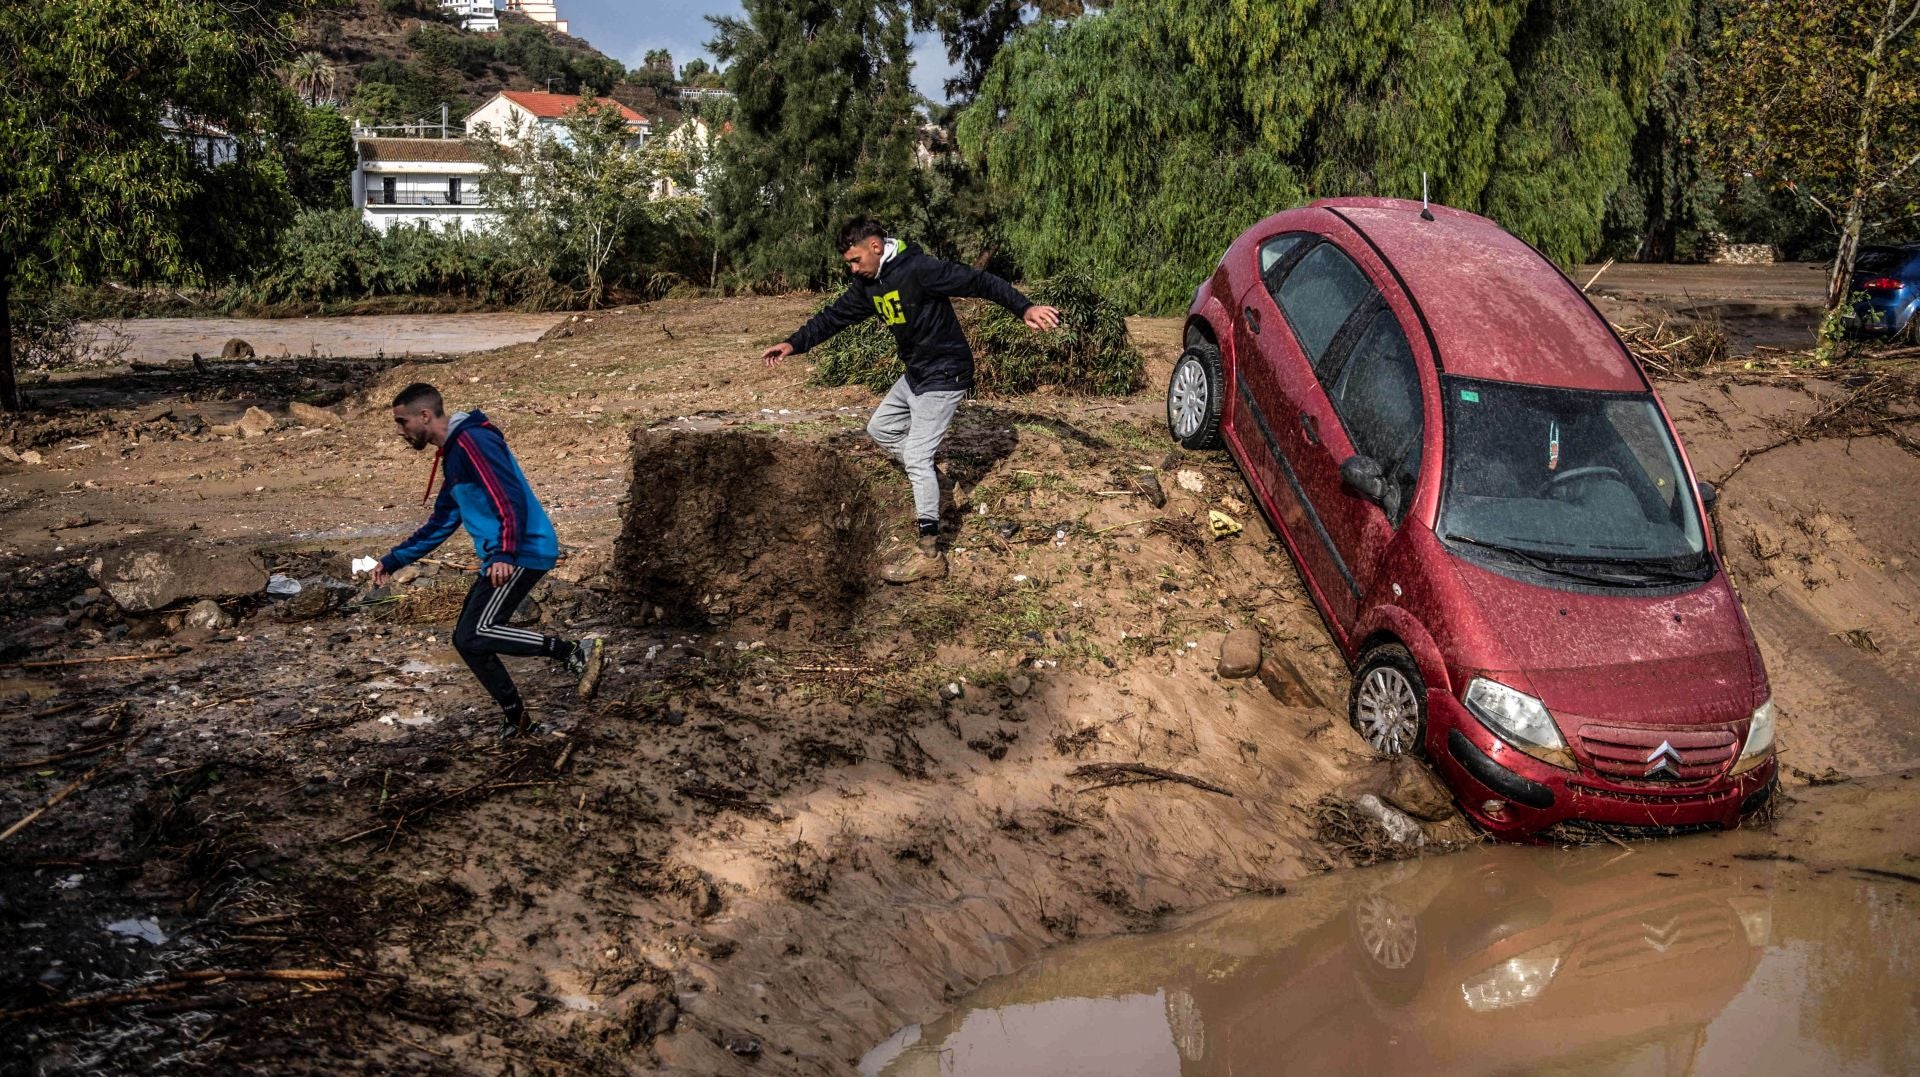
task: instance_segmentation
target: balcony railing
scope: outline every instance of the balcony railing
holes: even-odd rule
[[[377,190],[367,191],[367,204],[377,206],[450,206],[468,208],[483,208],[484,204],[478,198],[465,195],[451,199],[444,193],[397,192],[390,194]]]

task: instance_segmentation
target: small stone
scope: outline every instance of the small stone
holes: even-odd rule
[[[762,1051],[762,1044],[757,1038],[749,1036],[736,1036],[729,1039],[726,1045],[726,1049],[733,1054],[744,1057],[758,1057]]]
[[[531,1017],[541,1009],[541,1001],[527,994],[523,993],[514,997],[511,1003],[512,1016],[517,1019],[525,1019]]]
[[[289,415],[297,422],[306,427],[328,428],[342,426],[345,419],[329,409],[318,407],[294,400],[287,405]]]
[[[948,701],[959,700],[964,694],[964,690],[958,682],[949,682],[940,689],[941,698]]]
[[[277,420],[267,412],[255,406],[250,406],[236,425],[241,433],[248,438],[262,436],[277,428]]]
[[[1032,683],[1030,678],[1022,674],[1015,674],[1007,680],[1007,688],[1014,697],[1024,697],[1031,689]]]
[[[32,465],[38,465],[43,462],[43,458],[42,454],[34,450],[27,450],[19,454],[19,459],[21,463]]]
[[[20,454],[11,448],[6,446],[0,446],[0,460],[15,463],[19,463],[22,459]]]
[[[1453,795],[1425,765],[1413,758],[1401,756],[1392,760],[1392,786],[1382,797],[1386,802],[1416,818],[1428,821],[1438,821],[1452,816],[1455,812]]]
[[[411,564],[401,568],[392,574],[392,582],[396,585],[403,585],[410,584],[418,580],[425,574],[423,569],[416,564]]]
[[[232,618],[212,599],[203,599],[189,608],[183,622],[185,627],[195,629],[216,630],[229,627],[233,624]]]
[[[1243,626],[1228,633],[1222,644],[1217,671],[1222,678],[1234,679],[1252,676],[1260,669],[1262,658],[1262,639],[1258,629]]]

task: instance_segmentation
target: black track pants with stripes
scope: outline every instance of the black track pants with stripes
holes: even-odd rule
[[[572,642],[506,625],[513,612],[544,575],[545,571],[515,567],[505,583],[496,589],[483,571],[468,593],[451,642],[490,695],[510,718],[517,718],[525,710],[518,691],[499,655],[564,658],[572,651]]]

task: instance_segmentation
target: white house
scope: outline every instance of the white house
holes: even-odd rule
[[[506,10],[522,14],[537,22],[545,24],[564,34],[568,32],[568,21],[558,18],[557,5],[551,0],[506,0]]]
[[[169,108],[163,114],[160,122],[166,138],[186,145],[195,161],[210,169],[233,162],[238,157],[238,140],[224,128],[206,121],[185,116]]]
[[[440,5],[446,12],[459,18],[463,29],[478,32],[498,32],[499,24],[494,0],[440,0]]]
[[[561,121],[565,113],[584,99],[578,95],[566,95],[532,91],[500,91],[468,116],[465,122],[468,136],[502,140],[516,125],[523,134],[530,132],[568,143],[569,137]],[[627,106],[605,98],[591,100],[616,105],[625,119],[635,146],[643,145],[652,128],[648,119]]]
[[[481,198],[481,181],[487,169],[465,140],[369,137],[356,139],[356,166],[352,179],[354,203],[369,225],[385,233],[397,225],[428,224],[435,227],[486,228],[493,222]]]
[[[654,183],[652,197],[656,199],[687,197],[704,198],[708,184],[713,178],[718,139],[731,130],[731,123],[715,129],[697,116],[659,137],[657,147],[690,155],[694,166],[690,186],[685,186],[664,175]]]

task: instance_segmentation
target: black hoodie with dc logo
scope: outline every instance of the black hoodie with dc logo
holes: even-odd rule
[[[914,244],[890,240],[877,275],[870,279],[857,276],[843,294],[788,338],[796,354],[807,352],[839,332],[870,317],[879,316],[893,333],[909,387],[915,393],[964,390],[972,388],[974,365],[971,349],[950,302],[952,298],[986,298],[1021,316],[1034,304],[1006,281],[990,273],[930,257]]]

